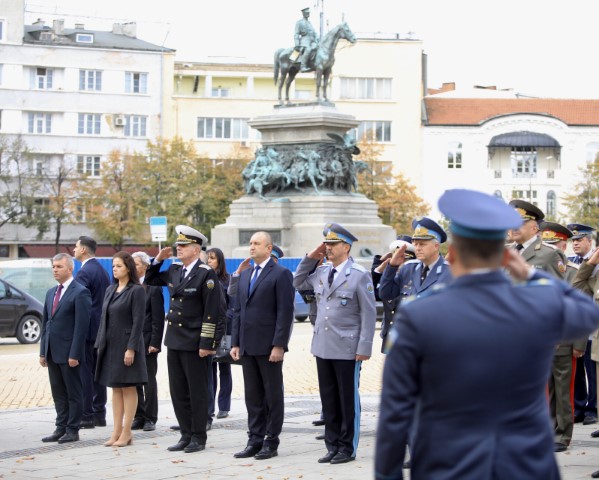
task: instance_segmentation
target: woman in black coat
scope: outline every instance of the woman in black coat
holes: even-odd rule
[[[113,389],[112,403],[113,407],[114,429],[110,439],[103,445],[123,447],[132,443],[132,434],[131,427],[138,401],[136,385],[147,383],[147,375],[142,334],[145,308],[145,292],[139,282],[134,261],[130,254],[118,251],[113,258],[113,269],[114,283],[107,288],[103,304],[101,321],[95,346],[99,350],[96,369],[96,381]]]

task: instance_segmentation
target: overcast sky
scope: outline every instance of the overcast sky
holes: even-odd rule
[[[429,87],[438,87],[444,82],[457,82],[459,89],[477,85],[495,85],[528,95],[570,98],[599,98],[598,60],[599,40],[599,0],[503,0],[499,2],[485,2],[478,0],[253,0],[167,0],[26,0],[26,24],[40,17],[50,22],[54,18],[64,18],[67,29],[75,23],[84,23],[88,29],[109,30],[114,22],[137,21],[139,38],[177,50],[177,60],[194,61],[216,56],[243,57],[270,63],[277,48],[293,45],[294,24],[301,16],[301,7],[312,6],[312,24],[319,31],[319,6],[323,1],[326,22],[331,28],[345,19],[354,33],[381,32],[406,34],[412,31],[414,38],[422,39],[424,51],[428,54]]]

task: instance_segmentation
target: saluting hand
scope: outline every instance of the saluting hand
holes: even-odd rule
[[[519,281],[523,281],[528,279],[531,267],[522,257],[517,250],[508,248],[509,249],[505,249],[504,257],[502,265],[513,278]]]
[[[155,259],[157,262],[161,262],[168,258],[172,257],[173,251],[172,252],[172,247],[168,246],[170,247],[165,247],[161,249],[157,256],[156,255]]]
[[[594,265],[598,265],[599,263],[599,248],[596,248],[591,255],[587,261],[587,264]]]
[[[244,259],[238,267],[236,271],[235,272],[236,275],[240,275],[241,272],[249,268],[250,268],[250,264],[251,258],[249,257],[245,259]]]
[[[324,261],[323,260],[325,256],[326,247],[325,243],[321,243],[321,244],[309,253],[308,252],[307,257],[315,260],[322,261]]]
[[[392,256],[391,252],[388,252],[380,258],[381,262],[375,269],[375,272],[379,273],[383,273],[386,267],[389,263]]]
[[[390,266],[394,267],[398,267],[404,263],[405,261],[405,252],[407,248],[406,244],[403,245],[395,250],[389,262],[388,262]]]

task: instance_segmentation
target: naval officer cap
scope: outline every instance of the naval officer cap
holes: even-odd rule
[[[399,234],[401,235],[397,235],[396,240],[401,240],[407,243],[412,243],[412,238],[410,235],[404,234]]]
[[[447,235],[441,226],[431,219],[427,217],[416,217],[412,222],[412,227],[414,231],[412,235],[412,240],[436,240],[440,243],[444,243],[447,239]]]
[[[300,12],[305,13],[310,13],[310,7],[307,7],[300,10],[302,11]]]
[[[202,244],[207,242],[207,238],[203,234],[197,230],[191,227],[184,225],[177,225],[175,228],[176,233],[178,234],[175,243],[177,245],[183,245],[195,243],[201,246]]]
[[[281,248],[278,246],[274,244],[272,246],[271,257],[274,257],[278,259],[279,259],[285,256]]]
[[[522,218],[519,213],[499,198],[477,191],[462,189],[452,189],[445,192],[438,201],[439,210],[450,220],[450,232],[457,236],[481,240],[504,240],[508,229],[519,228],[522,224]]]
[[[355,241],[359,240],[346,229],[340,225],[335,223],[326,223],[323,233],[324,237],[325,235],[324,243],[331,243],[344,242],[350,245]]]
[[[563,225],[553,222],[543,221],[540,227],[542,233],[541,237],[544,242],[552,244],[563,240],[567,241],[573,235],[571,231]]]
[[[579,239],[585,237],[585,236],[592,237],[592,235],[595,230],[594,228],[587,225],[574,223],[569,225],[568,223],[567,228],[572,231],[573,235],[571,236],[572,240]]]
[[[512,199],[509,203],[520,215],[523,222],[534,220],[538,222],[544,219],[544,213],[536,206],[530,203],[520,199]]]

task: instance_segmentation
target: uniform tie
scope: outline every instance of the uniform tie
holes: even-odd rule
[[[583,259],[584,258],[578,255],[574,258],[573,262],[578,265],[582,264]]]
[[[427,266],[425,266],[422,271],[421,278],[420,276],[421,285],[423,284],[426,278],[429,271],[429,267]]]
[[[257,278],[258,278],[258,274],[261,267],[258,265],[257,265],[254,270],[252,277],[250,281],[249,288],[249,292],[250,294],[253,290],[253,288]]]
[[[181,272],[180,281],[181,283],[185,278],[186,272],[187,272],[186,268],[182,268]]]
[[[336,271],[334,268],[330,270],[328,277],[328,284],[330,288],[333,282]]]
[[[52,314],[53,316],[58,306],[61,294],[62,288],[63,290],[63,285],[61,284],[59,284],[54,298],[52,309]]]
[[[517,244],[516,247],[515,247],[518,252],[521,252],[519,251],[523,250],[524,246],[521,244]]]

